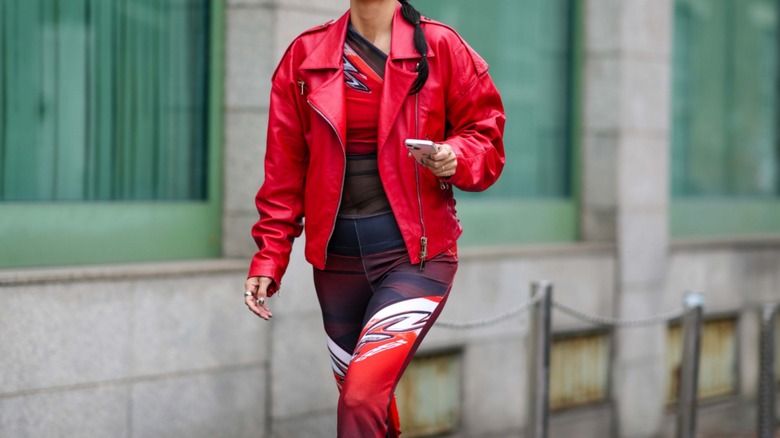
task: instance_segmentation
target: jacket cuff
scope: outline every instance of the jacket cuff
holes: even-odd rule
[[[267,295],[269,297],[278,292],[281,285],[281,279],[284,272],[283,268],[273,263],[265,261],[257,260],[257,258],[253,258],[250,267],[247,278],[260,276],[272,278],[273,282],[268,286]]]

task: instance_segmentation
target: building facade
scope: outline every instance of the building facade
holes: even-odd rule
[[[345,0],[0,0],[0,315],[0,436],[255,437],[335,437],[336,394],[311,275],[298,241],[280,296],[270,299],[276,317],[268,324],[252,316],[243,306],[243,283],[254,246],[249,231],[257,216],[252,199],[261,182],[271,74],[290,41],[303,30],[340,16],[349,6]],[[507,166],[499,184],[482,194],[458,193],[458,213],[466,230],[459,245],[460,269],[441,323],[431,331],[397,391],[408,436],[499,437],[524,436],[528,422],[529,312],[521,308],[534,280],[551,280],[556,301],[588,314],[633,320],[662,315],[681,306],[685,291],[702,291],[706,300],[698,417],[701,436],[727,436],[754,431],[758,372],[759,304],[780,300],[780,167],[778,102],[778,0],[417,0],[422,14],[453,25],[489,63],[507,110]],[[553,320],[550,437],[673,437],[680,344],[679,320],[660,318],[658,324],[636,328],[600,326],[555,310]],[[488,319],[515,309],[512,319],[455,330],[446,323]]]

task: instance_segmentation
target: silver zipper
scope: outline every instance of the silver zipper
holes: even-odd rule
[[[427,240],[424,221],[423,217],[421,195],[420,195],[419,172],[419,166],[415,160],[414,164],[415,168],[415,178],[417,190],[418,205],[420,214],[420,221],[422,229],[422,236],[420,239],[420,252],[417,254],[420,258],[420,271],[424,270],[425,257],[427,256]]]
[[[420,191],[419,167],[415,159],[414,163],[416,187],[420,217],[420,221],[422,230],[422,235],[420,239],[420,251],[418,255],[420,258],[420,271],[424,270],[425,259],[427,256],[427,246],[428,240],[426,236],[426,232],[423,214],[423,208]],[[419,128],[418,124],[419,118],[419,93],[415,93],[415,138],[419,138]]]
[[[336,128],[333,124],[317,107],[313,105],[309,99],[307,99],[307,103],[328,123],[333,130],[339,140],[344,161],[344,171],[342,175],[342,183],[339,198],[339,202],[339,207],[342,201],[346,172],[346,155],[344,152],[344,144]],[[332,227],[324,249],[324,259],[327,263],[327,249],[330,241],[335,230],[335,224],[337,218],[334,218]],[[338,208],[336,214],[338,216]]]

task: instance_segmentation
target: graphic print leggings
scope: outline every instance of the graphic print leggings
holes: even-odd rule
[[[412,265],[392,213],[365,218],[339,219],[331,241],[325,270],[314,269],[314,282],[322,312],[333,369],[340,395],[338,405],[338,438],[398,437],[400,432],[394,393],[397,383],[425,335],[440,313],[447,299],[457,267],[457,253],[449,250],[426,262],[422,271],[419,265]]]

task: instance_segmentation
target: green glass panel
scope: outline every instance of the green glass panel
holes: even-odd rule
[[[0,5],[0,116],[0,201],[165,200],[202,200],[206,197],[208,77],[210,0],[23,0],[1,0]]]
[[[49,67],[56,71],[52,118],[57,131],[57,141],[54,159],[54,191],[52,199],[61,200],[78,200],[84,198],[84,177],[87,172],[85,165],[86,158],[87,101],[87,77],[85,69],[87,56],[87,13],[85,0],[70,0],[55,3],[54,29],[56,33],[54,50],[55,60]],[[32,174],[37,173],[35,167],[31,166],[24,170]],[[33,83],[31,89],[35,90],[37,84]],[[16,146],[10,143],[11,148]]]
[[[495,187],[480,195],[458,194],[459,198],[477,196],[499,198],[570,197],[572,192],[571,180],[573,101],[573,51],[574,8],[572,0],[492,0],[479,2],[463,0],[430,0],[417,5],[423,14],[453,26],[464,38],[490,65],[490,73],[502,95],[507,115],[505,142],[507,161],[503,175]]]
[[[674,65],[673,72],[672,177],[672,192],[674,197],[765,197],[776,198],[779,192],[777,118],[778,0],[675,0]]]
[[[0,189],[7,193],[12,193],[20,197],[31,197],[49,193],[53,189],[52,184],[47,184],[50,175],[33,174],[26,170],[40,165],[51,171],[50,157],[44,154],[42,150],[33,146],[39,144],[39,130],[36,122],[40,113],[46,111],[45,104],[35,92],[36,87],[34,81],[42,72],[41,61],[26,48],[37,47],[41,42],[41,24],[38,19],[42,12],[38,0],[23,2],[4,2],[5,12],[3,16],[4,22],[0,26],[3,32],[4,59],[0,63],[0,69],[5,70],[0,96],[4,107],[4,140],[0,140],[1,161],[0,178],[2,182]],[[3,146],[6,142],[22,146],[10,149]]]

